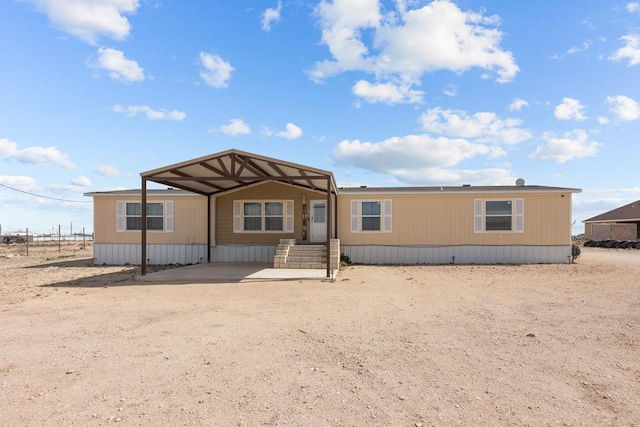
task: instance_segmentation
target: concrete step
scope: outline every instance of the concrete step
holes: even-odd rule
[[[320,262],[306,262],[302,263],[296,262],[292,263],[288,262],[283,266],[279,268],[296,269],[315,269],[326,268],[326,263]]]
[[[295,246],[288,247],[290,251],[303,252],[321,252],[326,251],[326,247],[324,246],[305,246],[295,245]]]
[[[289,263],[299,263],[320,262],[324,262],[326,258],[322,257],[302,257],[298,256],[294,257],[288,256],[286,262]]]

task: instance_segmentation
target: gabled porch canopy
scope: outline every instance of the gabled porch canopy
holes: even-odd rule
[[[147,181],[153,182],[189,191],[209,197],[266,181],[279,182],[311,190],[325,192],[327,199],[327,212],[331,212],[331,194],[337,193],[337,187],[332,172],[237,150],[229,150],[141,173],[142,183],[142,224],[146,224]],[[141,258],[141,273],[146,275],[146,227],[142,227]],[[331,215],[327,215],[327,248],[331,237]],[[327,276],[330,276],[329,263],[327,259]],[[210,226],[210,213],[207,214],[209,226]]]

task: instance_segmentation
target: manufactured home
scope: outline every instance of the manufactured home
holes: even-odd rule
[[[208,262],[268,262],[277,267],[292,267],[293,249],[302,251],[322,247],[322,265],[302,262],[297,266],[336,269],[342,256],[361,264],[484,264],[569,263],[571,259],[571,241],[572,195],[580,189],[527,185],[521,180],[512,186],[365,187],[351,188],[337,187],[332,172],[237,150],[226,151],[141,173],[142,189],[86,193],[94,199],[95,264],[136,264],[145,268],[147,264],[188,264]],[[164,185],[167,189],[147,189],[148,182]]]

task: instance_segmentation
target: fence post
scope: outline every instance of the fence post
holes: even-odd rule
[[[29,253],[29,231],[27,226],[26,231],[26,254],[28,257]]]

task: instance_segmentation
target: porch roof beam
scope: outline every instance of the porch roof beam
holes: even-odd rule
[[[219,158],[220,163],[224,170],[220,170],[209,164],[204,162],[200,163],[200,166],[223,177],[228,177],[229,179],[239,183],[242,184],[244,181],[238,178],[235,178],[231,176],[226,168]]]
[[[307,183],[313,190],[317,190],[317,188],[314,184],[312,180],[302,169],[299,169],[298,171]]]
[[[280,177],[288,182],[288,183],[293,184],[293,180],[289,177],[280,169],[278,165],[272,162],[269,162],[269,166],[279,174],[280,174]]]
[[[193,176],[183,172],[179,170],[172,170],[171,173],[177,175],[181,178],[194,181],[196,177]],[[208,180],[204,180],[206,181],[197,181],[202,183],[202,184],[216,189],[222,191],[226,190],[224,187],[208,182]],[[173,179],[175,178],[170,178]]]
[[[194,188],[188,186],[182,185],[179,183],[177,183],[173,180],[168,181],[158,180],[152,180],[153,182],[166,185],[169,187],[175,187],[180,189],[198,194],[205,196],[206,196],[212,193],[210,192],[193,189]]]
[[[308,180],[326,180],[328,176],[288,175],[287,177],[275,176],[258,176],[238,177],[208,176],[190,176],[169,176],[147,177],[147,179],[155,181],[163,180],[165,181],[169,180],[174,181],[192,181],[196,182],[217,181],[244,181],[248,182],[253,181],[286,180],[286,178],[293,180],[304,180],[308,182]]]

